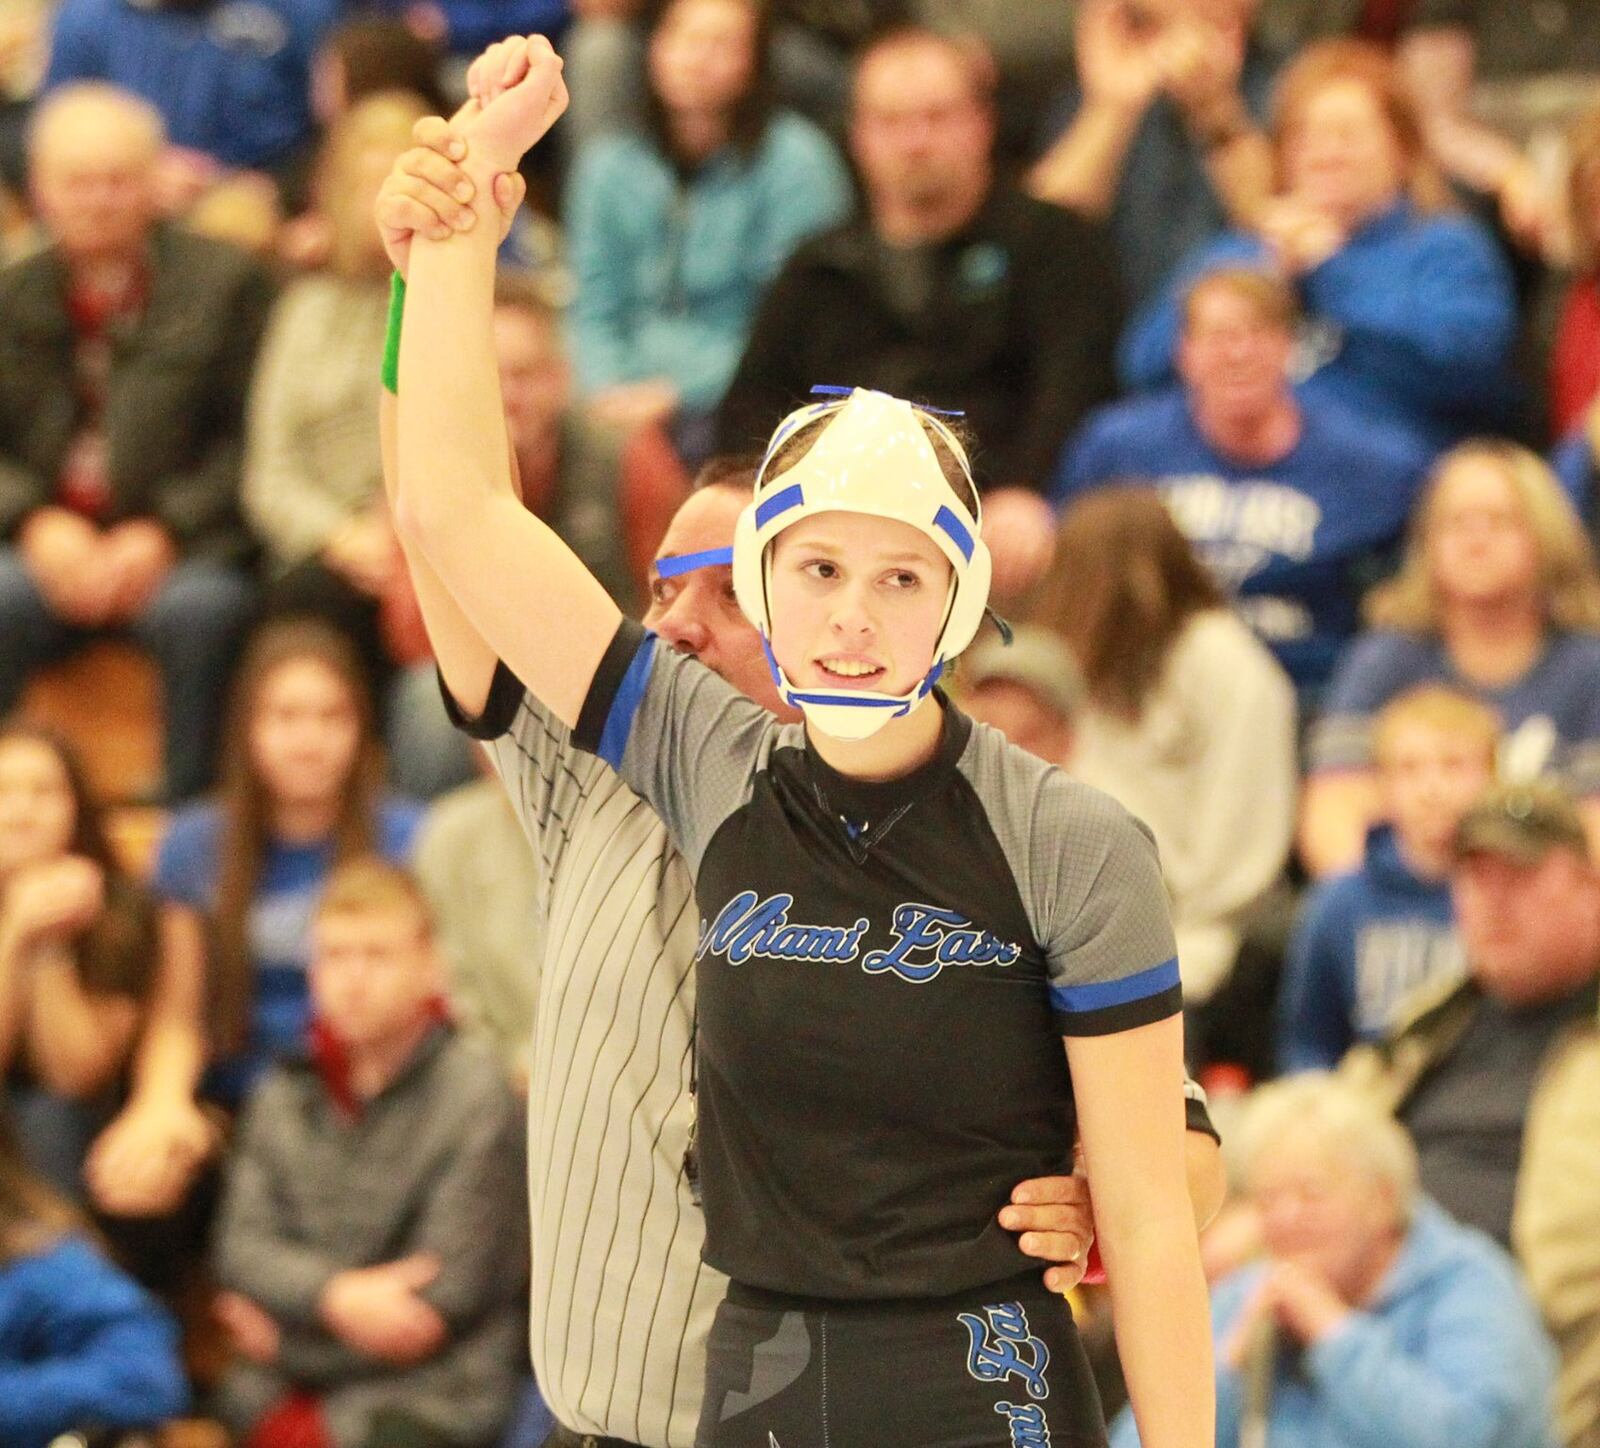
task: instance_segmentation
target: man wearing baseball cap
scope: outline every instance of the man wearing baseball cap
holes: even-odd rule
[[[1466,814],[1457,832],[1450,889],[1469,967],[1465,978],[1436,989],[1401,1015],[1397,1029],[1377,1047],[1357,1047],[1340,1068],[1379,1090],[1416,1141],[1423,1187],[1457,1217],[1508,1244],[1528,1107],[1552,1049],[1575,1023],[1595,1017],[1600,969],[1600,880],[1572,799],[1551,783],[1533,782],[1495,787]]]

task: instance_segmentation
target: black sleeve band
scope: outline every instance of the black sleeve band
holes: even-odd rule
[[[436,672],[445,710],[452,725],[470,737],[482,741],[494,740],[508,733],[514,723],[526,693],[524,686],[502,661],[497,661],[488,697],[482,713],[475,718],[468,717],[461,709],[437,667]]]
[[[1220,1135],[1210,1116],[1207,1104],[1203,1099],[1186,1095],[1185,1104],[1187,1130],[1208,1135],[1220,1145]]]
[[[599,754],[601,741],[614,700],[646,634],[642,625],[624,616],[596,670],[572,736],[577,747],[592,754]]]

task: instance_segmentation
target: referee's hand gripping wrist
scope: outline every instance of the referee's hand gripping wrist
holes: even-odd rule
[[[387,256],[402,278],[408,273],[411,244],[416,235],[443,241],[458,232],[470,231],[479,222],[478,211],[486,191],[493,201],[500,237],[505,236],[525,195],[526,185],[516,173],[496,173],[478,164],[462,131],[462,121],[476,104],[471,103],[449,123],[439,116],[420,119],[412,131],[413,146],[398,158],[380,190],[375,207],[375,219]]]

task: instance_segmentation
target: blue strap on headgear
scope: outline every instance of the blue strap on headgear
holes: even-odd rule
[[[680,555],[667,555],[656,559],[656,570],[661,578],[676,577],[702,568],[724,566],[732,566],[733,550],[730,546]]]

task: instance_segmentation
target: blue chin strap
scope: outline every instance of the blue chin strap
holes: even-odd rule
[[[763,631],[759,636],[772,679],[782,700],[794,708],[811,707],[890,710],[889,718],[903,717],[930,692],[943,674],[945,663],[943,659],[936,660],[912,693],[907,696],[897,697],[847,690],[798,690],[789,684],[779,665],[767,634]]]

